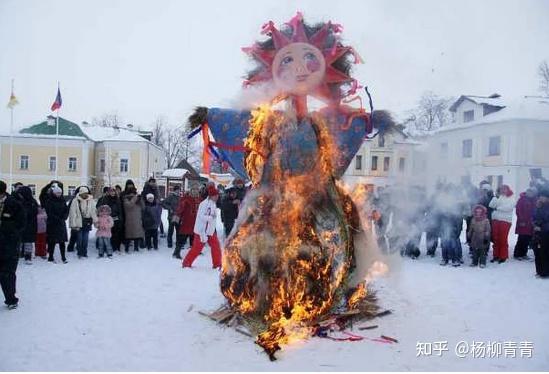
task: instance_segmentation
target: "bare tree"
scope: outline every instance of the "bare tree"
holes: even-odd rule
[[[545,60],[543,61],[542,61],[538,67],[538,76],[540,80],[539,85],[539,89],[544,95],[549,97],[549,66],[548,62]]]
[[[190,141],[187,136],[190,131],[184,126],[169,126],[167,119],[163,116],[158,116],[153,125],[153,130],[152,142],[165,150],[166,154],[166,160],[167,168],[174,168],[182,159],[186,159],[191,165],[195,166],[199,160],[198,151],[195,143],[192,138]]]
[[[423,93],[416,108],[411,111],[410,115],[405,122],[408,129],[412,127],[417,130],[422,131],[431,131],[444,126],[449,123],[450,117],[448,110],[450,105],[451,99],[441,97],[430,91]]]
[[[106,113],[102,115],[99,117],[94,117],[91,121],[93,125],[97,126],[106,127],[121,127],[123,123],[122,118],[115,112],[111,113]]]
[[[153,133],[151,141],[155,144],[161,147],[164,147],[168,137],[168,122],[165,116],[158,116],[155,121],[153,125],[153,130],[152,128]]]

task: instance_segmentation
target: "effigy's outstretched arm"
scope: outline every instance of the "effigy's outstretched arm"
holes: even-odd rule
[[[361,110],[346,110],[325,108],[327,109],[320,111],[323,121],[337,151],[332,153],[332,164],[335,178],[340,178],[346,170],[365,139],[370,138],[375,134],[382,134],[395,128],[394,121],[388,112],[376,110],[372,113],[368,113]]]
[[[198,134],[200,128],[203,132],[203,136],[206,136],[209,130],[213,136],[213,140],[207,139],[205,146],[209,148],[213,153],[224,161],[228,162],[232,169],[239,174],[242,178],[247,179],[247,175],[244,163],[245,152],[244,141],[247,135],[249,127],[250,112],[229,109],[197,107],[194,112],[189,118],[189,125],[191,129],[195,129],[192,134]]]

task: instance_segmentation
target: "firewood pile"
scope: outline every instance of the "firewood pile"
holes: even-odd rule
[[[310,331],[310,336],[325,336],[326,331],[332,330],[335,326],[338,330],[352,329],[354,324],[364,322],[378,317],[382,317],[393,313],[389,310],[380,311],[376,301],[375,292],[369,291],[366,297],[359,302],[351,309],[337,310],[329,314],[320,317],[315,321],[308,324]],[[266,326],[261,320],[256,317],[243,315],[226,304],[215,310],[210,312],[199,311],[198,313],[224,326],[232,328],[239,333],[248,337],[256,339],[259,334],[265,330]],[[275,355],[276,351],[269,351],[265,350],[271,360],[276,360]],[[359,330],[366,330],[377,328],[377,324],[372,326],[359,327]],[[382,336],[385,339],[398,342],[393,338]]]

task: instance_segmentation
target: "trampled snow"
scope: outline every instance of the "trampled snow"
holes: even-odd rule
[[[11,311],[0,307],[0,370],[9,371],[151,371],[255,370],[261,371],[476,370],[546,370],[549,366],[549,312],[549,281],[534,278],[534,263],[511,260],[504,264],[490,264],[484,269],[465,267],[456,268],[439,266],[440,248],[435,259],[422,256],[417,260],[402,259],[398,256],[389,259],[390,273],[375,284],[382,307],[394,311],[391,315],[354,325],[353,333],[372,338],[386,335],[398,339],[398,344],[385,344],[372,341],[340,342],[317,338],[286,348],[277,354],[279,361],[271,362],[253,340],[229,328],[224,328],[196,312],[216,309],[224,300],[219,290],[219,272],[211,268],[211,260],[208,248],[197,260],[193,269],[182,269],[180,261],[172,258],[163,238],[160,250],[117,255],[111,260],[98,258],[91,239],[88,260],[79,260],[71,253],[68,264],[51,264],[37,257],[31,265],[19,263],[18,284],[19,308]],[[521,351],[516,349],[517,357],[481,358],[458,358],[453,349],[459,341],[492,342],[532,342],[532,358],[520,357]],[[417,356],[416,344],[448,341],[448,351],[439,356]],[[378,324],[378,329],[360,331],[358,326]]]

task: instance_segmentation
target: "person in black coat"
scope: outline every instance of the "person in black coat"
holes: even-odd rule
[[[67,240],[66,221],[69,213],[69,209],[64,200],[62,188],[58,185],[54,184],[51,189],[47,198],[45,207],[47,215],[47,222],[46,227],[48,251],[49,256],[48,259],[49,262],[54,262],[54,250],[57,243],[59,246],[63,263],[67,263],[65,255],[65,243]]]
[[[24,210],[26,218],[25,227],[21,235],[21,245],[24,255],[25,260],[28,264],[32,259],[32,254],[35,241],[36,243],[37,223],[38,205],[32,194],[31,189],[27,186],[22,186],[16,191],[15,196],[21,204]]]
[[[4,302],[9,309],[14,309],[18,304],[19,299],[16,296],[16,273],[19,256],[19,245],[22,231],[25,227],[25,215],[24,210],[19,201],[11,196],[7,193],[7,184],[0,180],[0,284],[5,298]]]
[[[534,230],[534,238],[533,242],[535,259],[536,276],[543,278],[549,278],[549,189],[543,188],[540,192],[533,218]]]
[[[51,190],[54,185],[56,185],[60,187],[62,191],[64,187],[62,182],[55,180],[51,180],[47,185],[42,188],[40,192],[39,197],[40,206],[45,207],[47,203],[48,200],[52,197]]]
[[[117,194],[115,189],[111,187],[104,187],[104,195],[98,199],[96,206],[96,209],[103,205],[109,206],[111,210],[111,216],[113,220],[114,224],[111,230],[111,236],[110,241],[113,251],[120,251],[120,248],[123,241],[123,231],[124,227],[122,217],[122,208],[121,201]]]
[[[238,200],[237,196],[237,192],[235,188],[231,188],[227,190],[220,207],[221,211],[221,215],[224,226],[225,232],[225,237],[228,237],[234,225],[235,221],[238,216],[240,200]]]

